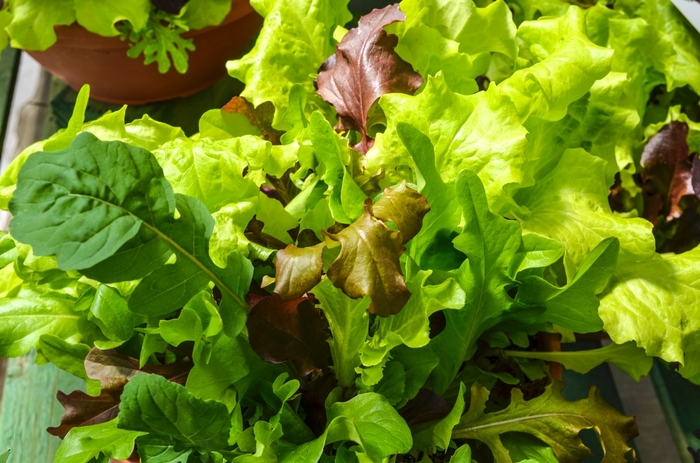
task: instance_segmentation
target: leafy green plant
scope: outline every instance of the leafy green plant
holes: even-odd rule
[[[26,50],[43,51],[51,47],[58,40],[53,27],[76,23],[93,33],[106,37],[120,36],[122,40],[128,40],[133,43],[127,55],[134,58],[144,55],[146,65],[157,61],[159,72],[166,73],[173,64],[178,72],[185,73],[188,67],[188,51],[195,50],[192,39],[183,38],[182,33],[220,24],[232,8],[230,0],[63,0],[47,2],[40,0],[7,0],[0,5],[0,47],[5,48],[9,42],[12,47]]]
[[[13,213],[9,232],[0,239],[0,355],[17,356],[36,348],[39,358],[86,380],[86,390],[57,396],[67,410],[60,424],[48,430],[64,438],[55,461],[85,463],[127,458],[136,450],[142,462],[453,462],[577,462],[590,453],[578,433],[592,428],[609,463],[635,458],[628,441],[637,435],[636,422],[603,402],[596,388],[577,402],[563,397],[564,384],[550,375],[548,361],[582,373],[608,361],[637,379],[649,372],[655,355],[692,381],[700,380],[698,247],[672,247],[694,239],[676,221],[691,217],[696,190],[696,123],[700,65],[687,47],[700,39],[667,1],[627,0],[579,7],[548,0],[518,0],[474,3],[470,0],[407,0],[363,17],[354,29],[344,0],[274,0],[252,2],[266,22],[251,53],[228,65],[229,73],[247,84],[241,96],[203,116],[195,137],[147,118],[125,124],[123,110],[84,125],[88,88],[82,90],[68,129],[27,149],[0,178],[0,205]],[[613,344],[582,352],[541,352],[536,343],[544,333],[572,341],[576,334],[604,332]]]

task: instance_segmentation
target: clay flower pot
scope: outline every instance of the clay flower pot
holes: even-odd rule
[[[191,95],[213,84],[226,74],[225,63],[240,56],[250,44],[262,25],[262,19],[252,8],[247,0],[233,0],[231,12],[220,25],[185,33],[183,37],[194,39],[195,51],[189,53],[189,68],[187,74],[179,74],[173,67],[166,74],[160,74],[155,63],[145,66],[141,57],[134,59],[126,56],[131,42],[115,37],[103,37],[92,33],[77,24],[55,27],[58,39],[51,48],[42,52],[27,52],[51,73],[65,81],[77,91],[83,84],[91,84],[91,98],[112,103],[136,105]]]

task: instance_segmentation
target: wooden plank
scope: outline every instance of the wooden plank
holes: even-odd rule
[[[10,48],[6,48],[0,55],[0,147],[4,140],[8,124],[10,111],[13,99],[16,79],[19,67],[21,51]]]
[[[58,424],[63,413],[63,408],[55,397],[57,390],[69,392],[84,387],[84,381],[60,370],[51,364],[39,366],[34,363],[35,353],[8,361],[5,390],[0,407],[0,452],[10,448],[12,452],[9,463],[52,463],[57,449],[61,442],[59,438],[52,436],[45,431],[47,427]]]

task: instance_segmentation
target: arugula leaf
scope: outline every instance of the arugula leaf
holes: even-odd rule
[[[433,372],[437,391],[443,391],[454,377],[463,361],[470,358],[476,350],[476,341],[481,334],[501,321],[513,302],[506,292],[506,286],[514,282],[513,262],[521,241],[521,229],[519,224],[496,215],[489,211],[485,192],[479,178],[471,172],[464,169],[456,181],[455,191],[466,221],[465,229],[454,241],[455,247],[469,256],[457,272],[457,280],[467,294],[464,310],[446,312],[447,328],[430,343],[440,358],[440,367]]]
[[[608,362],[618,367],[637,381],[651,370],[653,363],[653,358],[646,355],[643,349],[637,347],[636,343],[631,341],[620,345],[613,343],[600,348],[581,351],[549,352],[505,351],[507,355],[514,357],[529,358],[535,358],[562,364],[566,368],[579,373],[584,374],[603,363]]]
[[[37,350],[52,363],[63,370],[68,372],[79,378],[85,379],[88,393],[95,395],[99,394],[100,388],[100,382],[89,378],[86,371],[84,363],[87,356],[90,351],[89,345],[81,344],[71,344],[60,338],[49,334],[40,336]]]
[[[55,462],[76,463],[89,463],[95,458],[101,455],[111,458],[122,460],[129,458],[133,452],[135,440],[144,433],[125,430],[117,428],[117,419],[105,423],[82,427],[73,429],[68,433],[59,447],[55,458]]]
[[[201,450],[215,450],[227,447],[231,423],[226,406],[220,402],[197,399],[182,386],[170,382],[158,375],[139,374],[132,378],[124,389],[121,399],[118,427],[125,430],[146,432],[152,434],[170,437]]]
[[[464,410],[465,405],[464,396],[466,389],[463,383],[460,383],[459,391],[456,402],[447,416],[437,421],[420,424],[413,429],[414,442],[413,449],[435,449],[446,450],[448,447],[452,438],[453,428],[459,423]]]
[[[592,387],[587,398],[574,402],[568,402],[561,397],[563,383],[556,381],[545,389],[544,394],[528,401],[523,400],[522,392],[516,388],[511,391],[511,403],[505,410],[485,414],[485,406],[489,392],[476,382],[471,390],[471,399],[469,409],[455,428],[452,435],[454,439],[471,438],[486,443],[496,459],[508,463],[513,461],[500,439],[501,434],[515,431],[530,434],[550,445],[558,460],[564,462],[575,462],[592,453],[583,444],[577,434],[583,429],[594,428],[606,455],[606,460],[623,462],[628,453],[634,454],[634,450],[626,444],[628,440],[639,435],[634,417],[625,417],[601,400],[598,388]]]
[[[105,285],[99,285],[96,293],[90,308],[90,314],[92,315],[94,322],[98,325],[105,336],[112,341],[121,342],[127,341],[132,337],[134,330],[134,316],[129,310],[127,302],[115,289]]]
[[[144,57],[144,65],[148,65],[154,62],[158,63],[158,71],[163,74],[167,73],[173,64],[180,74],[186,73],[188,68],[188,56],[187,52],[195,50],[194,41],[190,38],[186,39],[180,35],[190,30],[183,20],[156,9],[148,18],[146,26],[142,28],[136,28],[130,23],[125,23],[121,29],[122,40],[128,38],[132,43],[127,53],[130,58],[138,58],[142,53]]]
[[[174,220],[176,198],[155,159],[149,152],[118,142],[102,142],[90,134],[84,133],[77,136],[70,148],[56,153],[39,153],[29,158],[20,172],[17,190],[10,205],[14,215],[11,225],[13,235],[29,242],[37,254],[56,255],[61,268],[84,269],[101,262],[105,265],[129,262],[128,269],[121,268],[120,276],[130,275],[132,279],[145,277],[136,255],[158,253],[160,265],[173,251],[177,259],[175,264],[157,267],[150,261],[145,267],[152,272],[137,287],[129,299],[129,309],[136,313],[153,314],[167,314],[181,307],[212,280],[225,293],[221,308],[227,332],[233,334],[242,328],[240,312],[247,307],[242,297],[252,278],[252,265],[241,256],[230,254],[226,269],[219,268],[210,259],[207,246],[214,222],[202,203],[193,198],[177,196],[177,206],[182,218]],[[53,206],[45,210],[44,202]],[[153,300],[159,300],[161,304],[153,305]],[[143,235],[148,241],[139,241]]]

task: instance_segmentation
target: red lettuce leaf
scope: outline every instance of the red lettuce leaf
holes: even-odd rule
[[[259,300],[253,307],[247,318],[247,326],[250,346],[264,361],[275,364],[290,362],[295,366],[300,376],[306,376],[312,373],[318,373],[328,365],[330,350],[326,340],[330,337],[326,331],[328,325],[321,313],[315,306],[314,299],[308,295],[292,300],[284,300],[276,294]]]
[[[316,83],[319,95],[327,102],[334,106],[339,116],[338,130],[358,130],[362,136],[362,141],[355,147],[364,154],[371,148],[373,141],[369,136],[366,125],[370,108],[379,97],[387,93],[403,93],[412,94],[423,82],[422,76],[414,71],[410,64],[402,60],[394,50],[398,42],[398,37],[385,32],[383,28],[392,23],[405,20],[405,16],[397,4],[373,11],[360,19],[358,27],[349,31],[337,46],[336,53],[322,64]]]

